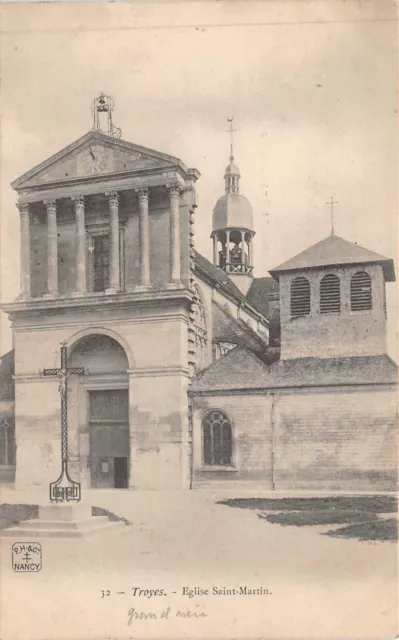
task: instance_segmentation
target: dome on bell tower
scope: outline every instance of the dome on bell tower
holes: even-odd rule
[[[253,266],[252,261],[252,240],[255,233],[253,229],[253,211],[250,201],[244,196],[240,194],[240,171],[235,161],[233,150],[233,139],[231,139],[230,162],[226,168],[224,176],[225,184],[225,194],[218,199],[213,210],[212,236],[214,245],[214,264],[225,270],[238,286],[245,294],[249,287],[252,279]],[[232,119],[229,119],[231,137],[233,133]]]

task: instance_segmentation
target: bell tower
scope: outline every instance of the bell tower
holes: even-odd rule
[[[233,141],[233,116],[227,120],[230,124],[229,131],[231,138],[229,163],[224,173],[225,185],[225,193],[217,202],[213,211],[213,228],[211,236],[213,240],[213,263],[225,271],[245,296],[249,289],[253,276],[253,256],[252,243],[255,233],[253,229],[253,216],[252,207],[248,199],[240,193],[240,172],[238,167],[235,163]]]

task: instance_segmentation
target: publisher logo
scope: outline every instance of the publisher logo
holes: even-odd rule
[[[42,567],[42,548],[40,543],[32,542],[17,542],[12,545],[12,567],[15,572],[38,572]]]

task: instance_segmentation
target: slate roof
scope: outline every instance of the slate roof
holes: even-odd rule
[[[278,278],[279,274],[289,271],[327,266],[333,266],[353,264],[365,264],[374,263],[381,264],[387,281],[395,281],[395,277],[393,260],[376,253],[344,239],[336,235],[332,235],[313,245],[277,267],[268,271],[272,276]]]
[[[265,317],[270,318],[269,307],[269,294],[278,293],[279,289],[278,282],[272,277],[257,277],[259,278],[254,278],[247,293],[246,298],[251,305]]]
[[[10,400],[14,399],[14,383],[13,379],[14,369],[14,351],[9,351],[0,358],[0,400]]]
[[[261,361],[259,357],[245,349],[237,347],[202,371],[193,379],[190,389],[192,393],[201,392],[260,389],[269,389],[349,385],[378,384],[395,384],[398,379],[398,366],[387,355],[377,356],[344,357],[328,358],[300,358],[288,360],[280,360],[268,366]]]

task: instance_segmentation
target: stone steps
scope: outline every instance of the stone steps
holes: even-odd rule
[[[19,526],[6,529],[0,531],[0,538],[13,538],[18,541],[31,540],[34,538],[53,538],[57,537],[64,538],[80,538],[89,535],[127,531],[131,527],[120,521],[111,521],[106,518],[95,516],[92,521],[71,523],[71,522],[60,523],[44,522],[36,520],[21,522]],[[27,522],[31,522],[30,526],[24,526]],[[101,522],[96,521],[101,518]]]

